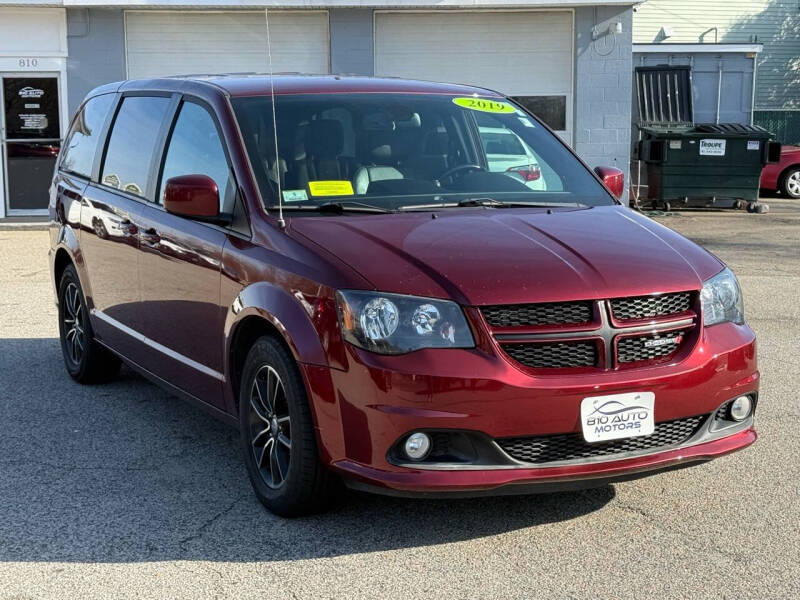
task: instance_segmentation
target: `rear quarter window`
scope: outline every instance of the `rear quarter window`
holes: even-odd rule
[[[114,94],[106,94],[89,99],[76,117],[68,134],[60,168],[67,171],[87,177],[91,177],[93,164],[100,137],[101,132],[114,98]]]
[[[161,126],[172,101],[167,97],[128,96],[124,98],[118,112],[110,135],[101,177],[102,184],[144,197],[150,183],[150,168],[153,155],[155,151]]]

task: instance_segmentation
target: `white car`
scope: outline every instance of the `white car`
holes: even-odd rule
[[[487,159],[488,167],[491,172],[502,172],[522,181],[532,190],[546,190],[546,185],[542,175],[537,157],[524,141],[511,130],[500,127],[479,127],[481,142]]]

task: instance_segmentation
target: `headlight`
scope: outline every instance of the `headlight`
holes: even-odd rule
[[[725,322],[744,323],[743,303],[741,291],[737,280],[732,271],[727,268],[715,276],[704,282],[701,294],[702,307],[704,318],[704,324],[707,326]]]
[[[467,348],[474,347],[473,337],[459,304],[449,301],[394,294],[364,291],[344,290],[336,293],[340,324],[344,339],[361,348],[383,354],[401,354],[424,348]]]

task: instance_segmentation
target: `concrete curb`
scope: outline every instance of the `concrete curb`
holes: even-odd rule
[[[48,223],[44,222],[33,222],[11,223],[4,223],[0,222],[0,232],[7,231],[46,231],[48,228]]]

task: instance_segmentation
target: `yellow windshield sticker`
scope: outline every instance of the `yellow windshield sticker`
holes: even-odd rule
[[[321,180],[319,181],[310,181],[308,184],[309,190],[312,196],[337,196],[354,195],[354,191],[350,180]]]
[[[458,97],[453,99],[453,103],[461,107],[484,112],[495,113],[512,113],[516,111],[516,108],[505,102],[476,97]]]

